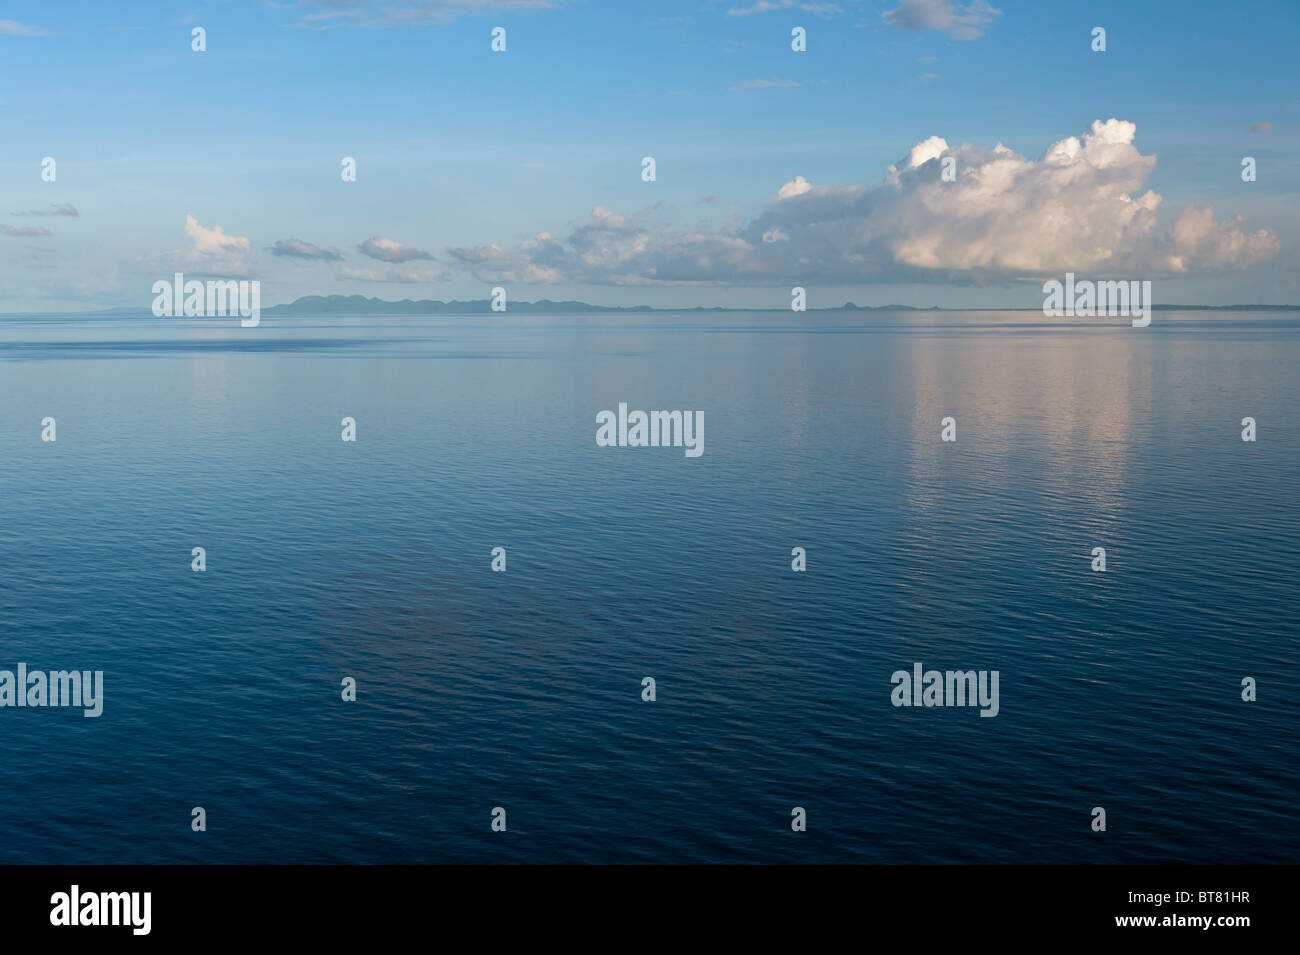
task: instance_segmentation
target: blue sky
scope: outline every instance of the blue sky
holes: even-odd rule
[[[266,305],[308,294],[357,294],[388,298],[483,298],[500,283],[513,299],[575,298],[604,304],[788,306],[792,285],[807,287],[810,307],[856,302],[989,306],[1041,304],[1041,280],[1069,269],[1082,275],[1155,279],[1157,303],[1300,302],[1300,176],[1296,54],[1300,4],[1287,0],[1250,3],[885,0],[823,2],[345,2],[41,2],[0,5],[0,313],[148,305],[153,281],[172,274],[259,278]],[[341,181],[340,159],[357,158],[357,182]],[[956,183],[937,179],[943,156],[955,159]],[[490,51],[492,27],[506,28],[506,52]],[[807,52],[791,51],[791,28],[807,30]],[[1107,52],[1090,49],[1093,26],[1106,28]],[[1241,181],[1242,157],[1256,158],[1257,181]],[[57,180],[41,181],[41,160],[56,159]],[[641,180],[643,156],[655,157],[656,181]],[[191,51],[193,27],[206,30],[206,52]]]

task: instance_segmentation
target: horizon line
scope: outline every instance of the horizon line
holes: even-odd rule
[[[362,304],[383,309],[410,309],[425,306],[436,308],[472,307],[494,314],[504,314],[526,308],[548,307],[558,314],[570,309],[611,312],[780,312],[795,311],[787,307],[758,307],[707,305],[665,307],[645,305],[600,305],[577,300],[539,299],[512,303],[503,312],[493,312],[489,298],[468,300],[410,299],[388,300],[357,294],[348,295],[302,295],[290,302],[263,308],[263,314],[284,314],[296,308],[304,315],[314,314],[307,303],[311,300],[338,305],[359,299]],[[846,300],[842,305],[804,308],[803,312],[828,312],[850,310],[893,311],[998,312],[1041,311],[1043,306],[971,307],[919,306],[896,303],[881,305],[862,305]],[[0,318],[49,315],[117,317],[154,316],[148,306],[117,306],[97,309],[0,312]],[[1261,304],[1238,303],[1226,305],[1180,304],[1151,304],[1150,309],[1164,311],[1237,311],[1300,310],[1300,304],[1271,303]],[[385,314],[379,311],[373,313],[355,312],[351,314]]]

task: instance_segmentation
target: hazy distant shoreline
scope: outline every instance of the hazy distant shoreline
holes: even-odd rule
[[[262,310],[263,315],[318,317],[334,315],[522,314],[535,315],[584,313],[772,312],[790,312],[790,308],[741,308],[718,306],[704,306],[668,308],[643,305],[627,306],[604,306],[575,301],[556,302],[544,299],[533,302],[511,302],[506,313],[493,313],[489,299],[444,302],[439,300],[408,300],[390,301],[356,295],[313,296],[299,297],[292,303],[268,307]],[[925,307],[902,305],[862,306],[847,302],[840,306],[825,308],[808,308],[808,312],[865,311],[1030,312],[1041,311],[1041,307],[991,308],[987,307],[957,308],[933,306]],[[118,317],[153,317],[149,307],[122,307],[113,309],[84,311],[16,312],[0,313],[0,318],[21,315],[59,315],[109,318]],[[1161,311],[1300,311],[1300,305],[1156,305],[1151,309]]]

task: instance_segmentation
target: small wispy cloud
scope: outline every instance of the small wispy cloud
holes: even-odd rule
[[[454,258],[464,263],[477,263],[498,260],[504,258],[504,251],[499,245],[493,244],[488,246],[448,248],[447,253]]]
[[[306,241],[295,239],[278,240],[269,250],[273,256],[295,258],[320,261],[337,261],[343,258],[341,252],[335,249],[324,249]]]
[[[415,26],[451,22],[459,17],[512,12],[536,12],[556,9],[569,0],[302,0],[306,5],[331,8],[325,12],[306,14],[295,26],[306,28],[325,29],[331,26],[381,27],[394,26]]]
[[[341,11],[307,14],[296,26],[308,28],[324,29],[334,21],[360,20],[363,14],[359,9],[349,11]]]
[[[834,3],[801,2],[801,0],[758,0],[750,6],[730,8],[726,11],[728,17],[741,17],[778,10],[789,9],[794,9],[820,16],[834,16],[843,12],[840,6]]]
[[[54,235],[49,230],[38,227],[16,227],[5,225],[0,225],[0,231],[11,237],[20,238],[44,237]]]
[[[1275,123],[1264,121],[1252,123],[1249,129],[1255,133],[1265,133],[1270,131],[1275,128]]]
[[[801,85],[800,82],[776,79],[757,79],[753,80],[734,84],[728,88],[733,91],[755,89],[797,87]]]
[[[40,28],[22,24],[12,20],[0,20],[0,35],[23,36],[46,36],[50,35],[49,31],[44,30]]]
[[[982,35],[984,29],[1001,11],[993,7],[985,0],[975,0],[963,5],[950,0],[899,0],[899,8],[883,12],[882,17],[889,25],[910,31],[936,30],[958,40],[973,40]]]
[[[358,250],[368,257],[391,263],[400,263],[420,259],[431,260],[435,257],[428,252],[404,245],[384,236],[375,236],[358,245]]]
[[[72,217],[79,217],[79,211],[70,203],[63,204],[51,204],[50,208],[46,210],[30,210],[23,212],[16,212],[10,214],[14,216],[31,216],[42,217],[49,216]]]

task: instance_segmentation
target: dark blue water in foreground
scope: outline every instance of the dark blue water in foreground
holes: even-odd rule
[[[0,863],[581,861],[1134,862],[1295,862],[1300,853],[1296,813],[1300,556],[1300,322],[1293,313],[1157,313],[1149,329],[1023,312],[597,315],[263,320],[258,330],[202,320],[78,321],[0,319],[0,668],[104,670],[104,715],[86,720],[79,709],[0,709]],[[618,405],[704,411],[705,453],[596,447],[595,413]],[[1000,715],[982,719],[975,708],[893,708],[889,675],[918,661],[927,668],[999,670]],[[958,418],[958,443],[939,443],[942,416]],[[807,547],[808,573],[790,572],[791,547]],[[1090,571],[1092,547],[1107,547],[1109,572]],[[808,832],[790,831],[791,807],[807,808]],[[57,443],[40,442],[42,417],[57,418]],[[494,546],[507,547],[507,573],[489,571]],[[340,441],[342,417],[357,418],[358,442]],[[490,831],[493,806],[507,808],[508,832]],[[1090,831],[1092,807],[1106,807],[1108,832]],[[641,677],[658,680],[658,701],[641,702]],[[207,573],[190,571],[193,546],[207,548]],[[1258,419],[1259,441],[1239,439],[1244,416]],[[193,806],[207,809],[208,832],[190,831]],[[343,677],[356,677],[359,701],[340,700]],[[1258,701],[1241,701],[1244,676],[1258,680]]]

